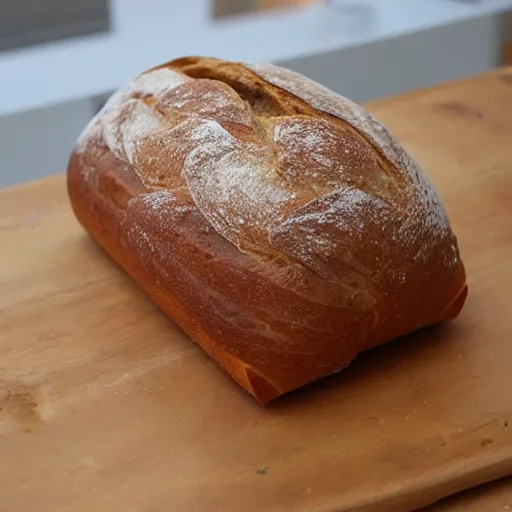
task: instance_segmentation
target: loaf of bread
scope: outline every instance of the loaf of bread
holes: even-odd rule
[[[382,124],[353,102],[294,72],[269,64],[240,64],[215,59],[190,57],[175,60],[147,71],[114,94],[81,135],[69,161],[68,192],[76,216],[88,232],[185,332],[262,404],[282,394],[345,368],[359,353],[420,328],[455,318],[463,306],[467,292],[465,273],[454,234],[441,201],[421,169]]]

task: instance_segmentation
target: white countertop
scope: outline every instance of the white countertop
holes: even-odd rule
[[[189,55],[206,55],[245,61],[279,61],[337,49],[347,48],[492,14],[512,9],[512,0],[482,0],[478,2],[465,2],[458,0],[338,0],[340,6],[320,5],[287,12],[261,14],[218,21],[209,18],[209,1],[205,0],[111,0],[113,30],[107,35],[85,37],[17,50],[0,55],[0,116],[100,94],[115,89],[136,74],[152,66],[180,56]]]

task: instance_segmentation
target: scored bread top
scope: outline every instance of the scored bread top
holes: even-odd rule
[[[461,268],[457,245],[440,199],[419,166],[383,126],[358,105],[297,73],[268,64],[240,64],[205,58],[186,58],[176,60],[142,74],[113,95],[83,133],[75,151],[92,154],[106,147],[135,173],[155,206],[179,198],[180,204],[199,210],[216,232],[256,261],[278,260],[300,265],[329,281],[338,281],[347,288],[365,288],[373,298],[367,306],[379,296],[403,285],[415,272],[415,268],[433,261],[446,268]],[[90,180],[94,170],[84,165],[85,177]]]

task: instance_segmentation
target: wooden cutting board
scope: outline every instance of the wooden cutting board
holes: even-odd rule
[[[87,237],[69,212],[63,175],[0,192],[0,509],[8,511],[225,511],[314,512],[410,511],[453,493],[512,472],[512,169],[512,70],[501,71],[372,104],[368,108],[387,124],[422,163],[444,197],[469,275],[469,298],[462,315],[454,323],[410,336],[364,355],[345,372],[282,398],[265,409],[244,393],[170,321],[163,316],[120,269]]]
[[[421,512],[503,512],[512,511],[512,477],[504,478],[469,490],[447,498],[421,510]]]

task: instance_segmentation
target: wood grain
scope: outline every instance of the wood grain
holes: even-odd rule
[[[508,65],[512,65],[512,42],[511,42],[504,44],[503,55],[503,59],[504,63]]]
[[[462,315],[450,325],[422,331],[364,355],[345,372],[282,398],[265,409],[244,393],[168,320],[82,231],[70,212],[63,175],[0,192],[0,503],[15,511],[138,511],[185,510],[335,512],[410,511],[467,488],[512,473],[512,208],[508,202],[512,196],[512,70],[501,71],[368,105],[371,111],[387,124],[423,164],[445,200],[467,269],[470,293]]]
[[[512,478],[508,477],[491,483],[486,484],[445,499],[435,504],[422,509],[421,512],[506,512],[512,510]]]

